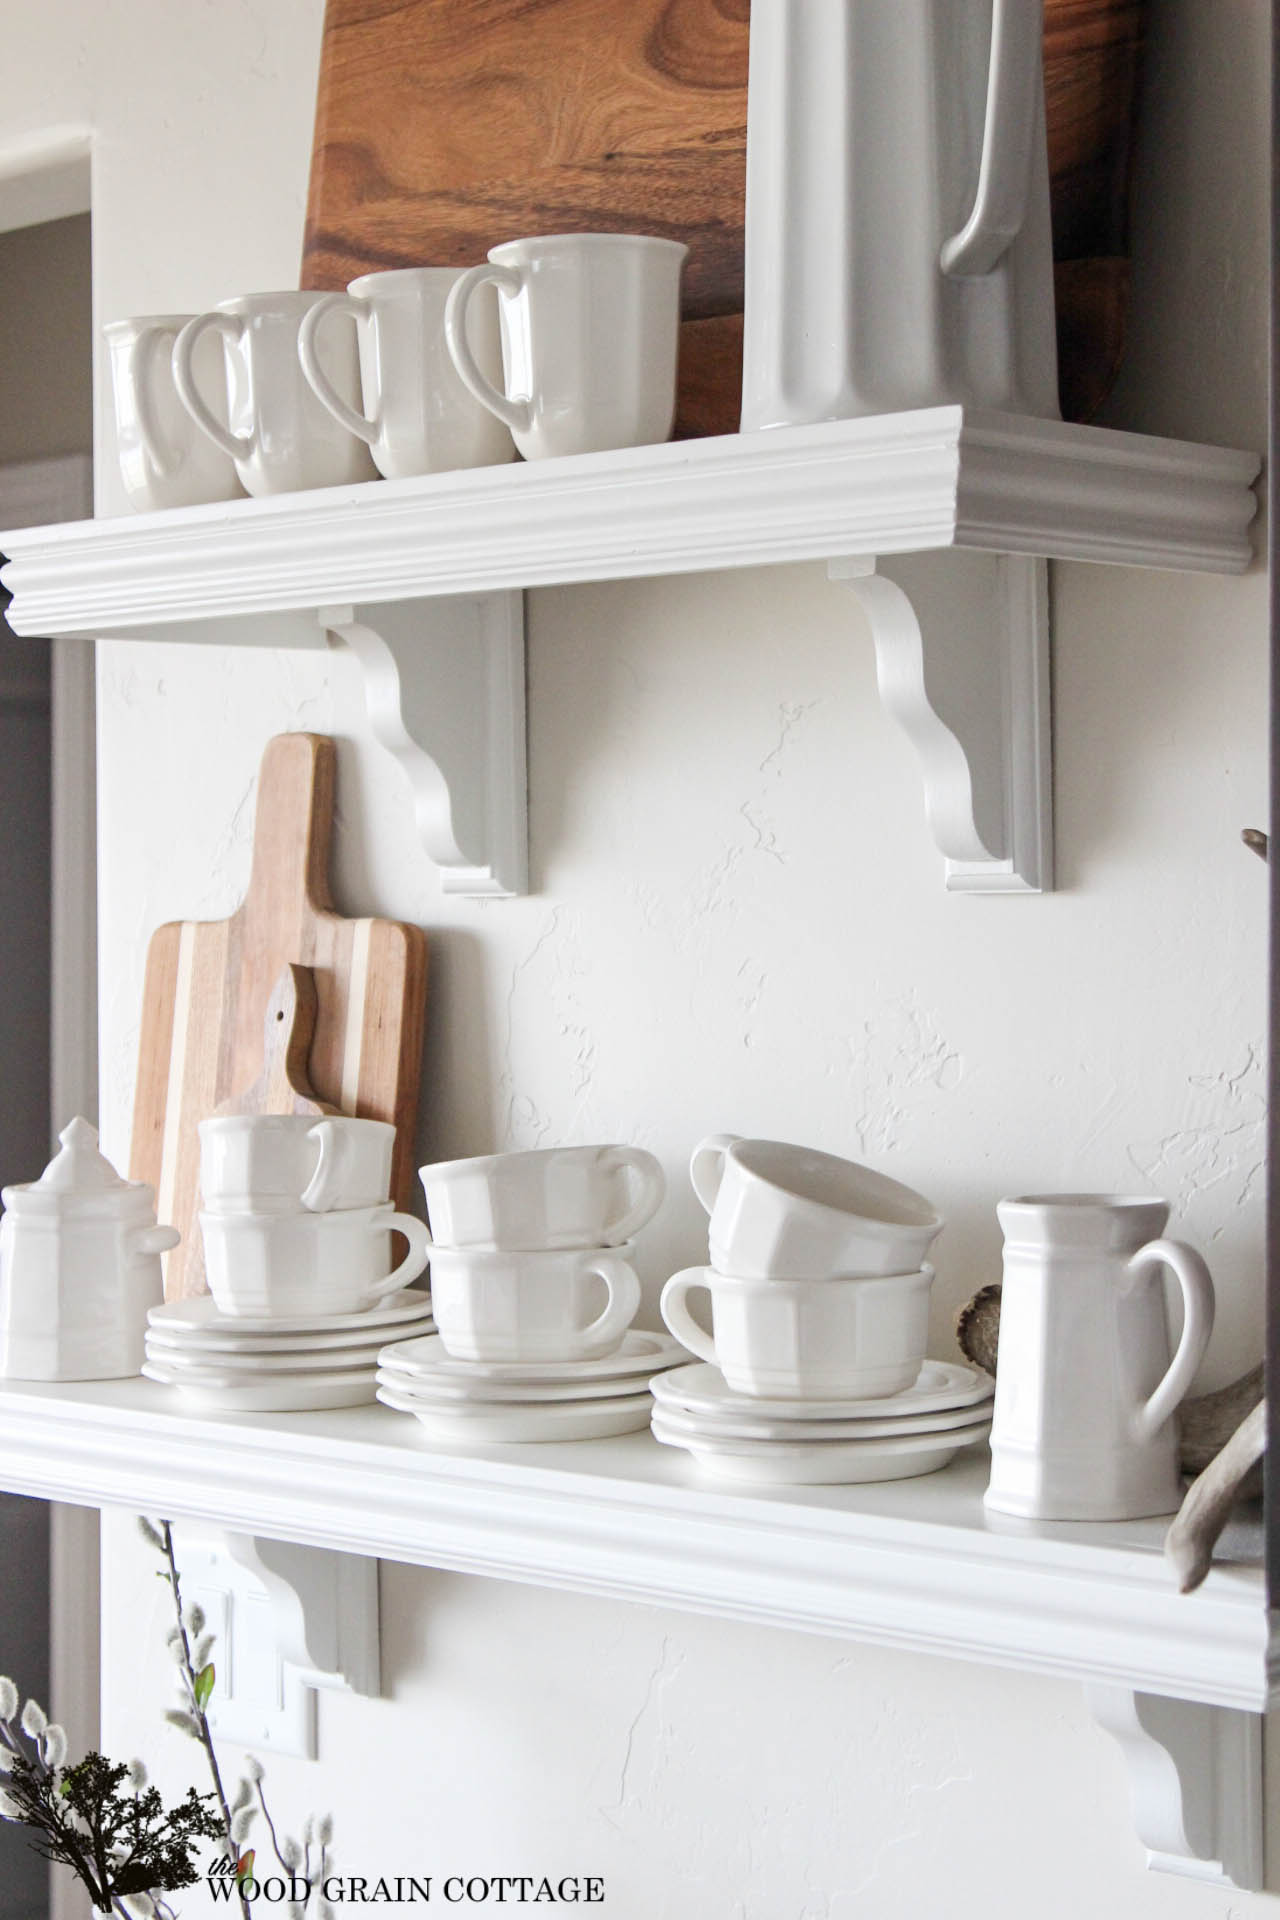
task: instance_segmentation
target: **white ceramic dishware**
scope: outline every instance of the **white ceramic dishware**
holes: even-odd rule
[[[470,1361],[514,1362],[583,1360],[607,1355],[619,1347],[641,1304],[638,1276],[621,1251],[609,1249],[494,1251],[444,1249],[437,1244],[431,1251],[432,1304],[437,1330],[450,1356]]]
[[[576,1401],[614,1398],[627,1392],[648,1390],[647,1382],[627,1378],[598,1380],[566,1381],[555,1384],[494,1383],[484,1379],[458,1381],[380,1361],[378,1369],[379,1381],[404,1396],[446,1408],[461,1405],[563,1404]]]
[[[897,1436],[879,1440],[827,1441],[808,1444],[738,1440],[701,1435],[696,1437],[674,1431],[656,1409],[651,1423],[655,1440],[690,1452],[700,1470],[718,1479],[751,1485],[845,1485],[874,1483],[920,1476],[945,1468],[962,1449],[980,1444],[990,1430],[986,1424],[949,1432]]]
[[[389,479],[511,461],[515,451],[509,428],[464,387],[445,344],[443,320],[446,298],[464,270],[450,267],[421,267],[370,273],[351,281],[346,291],[326,294],[304,316],[297,340],[302,370],[316,396],[340,424],[368,445],[379,472]],[[350,315],[357,327],[364,412],[353,407],[334,386],[319,356],[319,331],[332,314]],[[496,294],[488,289],[468,303],[468,342],[477,367],[492,386],[502,382],[502,363]]]
[[[148,1315],[148,1328],[203,1344],[226,1344],[242,1350],[260,1350],[265,1339],[272,1348],[281,1340],[292,1342],[301,1338],[345,1339],[348,1333],[374,1334],[380,1331],[382,1339],[410,1339],[417,1321],[430,1317],[430,1295],[422,1290],[406,1289],[360,1311],[318,1317],[313,1311],[290,1315],[224,1317],[211,1297],[204,1295],[154,1306]]]
[[[0,1225],[0,1377],[31,1380],[94,1380],[136,1376],[142,1363],[148,1310],[163,1300],[161,1254],[179,1243],[177,1230],[157,1224],[151,1186],[123,1179],[99,1150],[97,1131],[86,1119],[77,1116],[60,1134],[60,1149],[39,1180],[3,1189]]]
[[[666,238],[609,233],[586,233],[524,238],[491,248],[486,262],[465,272],[449,295],[443,320],[448,348],[461,379],[475,397],[507,425],[525,460],[665,442],[674,424],[680,305],[680,275],[688,248]],[[467,315],[470,304],[490,281],[498,287],[505,381],[502,389],[486,377],[470,347]]]
[[[751,9],[746,174],[743,431],[957,403],[1055,417],[1058,412],[1055,311],[1040,0],[772,0]]]
[[[933,1269],[927,1266],[915,1273],[886,1276],[779,1281],[730,1277],[703,1266],[675,1274],[663,1288],[659,1308],[668,1327],[687,1348],[720,1369],[728,1386],[745,1395],[766,1395],[778,1399],[861,1399],[898,1393],[914,1384],[924,1360]],[[709,1336],[692,1318],[684,1296],[698,1288],[711,1296],[714,1334]]]
[[[614,1352],[596,1359],[523,1363],[482,1363],[451,1358],[438,1334],[400,1340],[384,1348],[378,1359],[382,1366],[408,1367],[428,1377],[468,1384],[474,1382],[551,1385],[592,1380],[647,1378],[663,1367],[676,1364],[684,1358],[684,1349],[666,1333],[653,1333],[632,1328]]]
[[[855,1417],[821,1421],[779,1417],[751,1417],[749,1411],[731,1416],[686,1413],[662,1401],[660,1415],[671,1432],[697,1437],[808,1444],[828,1440],[844,1441],[889,1438],[900,1435],[961,1431],[973,1426],[991,1427],[990,1403],[953,1411],[923,1415],[866,1419]],[[739,1404],[751,1406],[744,1396]]]
[[[197,429],[181,403],[174,383],[172,363],[174,341],[193,315],[165,314],[131,317],[106,324],[103,329],[108,348],[118,461],[129,502],[136,510],[160,510],[240,497],[244,494],[232,459]],[[221,349],[215,340],[207,339],[197,350],[193,363],[201,388],[216,395],[225,408],[225,373]]]
[[[771,1417],[791,1421],[834,1421],[855,1414],[861,1419],[887,1417],[908,1418],[965,1409],[990,1401],[995,1387],[991,1377],[968,1364],[925,1360],[912,1386],[884,1398],[861,1398],[852,1404],[843,1398],[798,1401],[741,1395],[728,1386],[718,1368],[702,1361],[675,1366],[655,1375],[650,1383],[655,1398],[666,1408],[712,1418],[749,1414],[751,1418]]]
[[[311,1411],[340,1408],[373,1403],[376,1397],[376,1375],[374,1369],[338,1371],[312,1375],[289,1375],[264,1379],[247,1379],[227,1374],[197,1380],[149,1359],[140,1369],[145,1378],[175,1390],[194,1410],[204,1413],[277,1412]]]
[[[368,1346],[361,1348],[337,1348],[317,1353],[235,1354],[223,1351],[215,1354],[189,1354],[164,1347],[149,1337],[146,1344],[146,1360],[181,1375],[185,1381],[229,1377],[248,1380],[298,1374],[314,1375],[376,1366],[376,1349]]]
[[[427,1266],[431,1245],[422,1221],[386,1206],[290,1214],[200,1212],[199,1219],[204,1241],[209,1288],[219,1312],[232,1318],[308,1315],[312,1323],[327,1316],[359,1312],[411,1283]],[[404,1235],[410,1247],[402,1262],[391,1268],[391,1232]]]
[[[1182,1502],[1176,1413],[1208,1346],[1215,1312],[1211,1274],[1197,1252],[1180,1242],[1160,1238],[1170,1210],[1161,1199],[1098,1194],[1042,1194],[1004,1200],[997,1208],[1005,1242],[988,1509],[1037,1519],[1116,1520],[1173,1512]],[[1185,1306],[1182,1333],[1173,1359],[1162,1275],[1168,1269],[1177,1279]]]
[[[722,1134],[706,1137],[692,1152],[689,1178],[709,1217],[710,1262],[721,1273],[747,1279],[818,1279],[834,1276],[902,1274],[919,1270],[944,1221],[922,1195],[878,1172],[830,1154],[787,1143]]]
[[[396,1130],[390,1123],[347,1116],[269,1115],[214,1116],[199,1122],[201,1198],[205,1210],[215,1212],[286,1212],[368,1208],[388,1201]]]
[[[539,1443],[602,1438],[643,1430],[649,1425],[652,1402],[646,1391],[610,1399],[554,1405],[461,1408],[447,1411],[399,1393],[387,1385],[377,1385],[377,1400],[397,1411],[413,1414],[430,1438],[450,1445],[479,1445]]]
[[[654,1155],[638,1147],[588,1145],[514,1152],[436,1163],[420,1169],[431,1231],[437,1247],[499,1250],[613,1247],[630,1239],[655,1214],[665,1194],[665,1177]]]
[[[229,299],[185,324],[173,349],[173,377],[180,400],[198,429],[233,462],[246,492],[256,496],[363,481],[378,475],[365,443],[336,421],[307,385],[298,357],[298,330],[305,315],[328,295],[317,292],[266,292]],[[317,356],[335,391],[354,408],[360,393],[359,357],[354,329],[333,330],[317,345]],[[221,337],[226,366],[227,422],[220,421],[199,383],[196,352],[210,333]]]
[[[217,1332],[210,1338],[161,1330],[150,1324],[147,1330],[147,1352],[158,1358],[187,1357],[209,1363],[228,1359],[268,1357],[274,1354],[303,1355],[323,1357],[330,1353],[367,1350],[376,1358],[378,1349],[387,1342],[389,1330],[383,1326],[337,1333],[284,1336],[274,1340],[266,1336],[249,1336],[237,1342]],[[432,1332],[433,1322],[429,1313],[408,1324],[410,1331]]]

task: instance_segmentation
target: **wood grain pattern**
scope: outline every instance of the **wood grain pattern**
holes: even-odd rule
[[[471,264],[500,242],[530,234],[588,230],[653,232],[687,242],[677,437],[737,431],[740,406],[749,0],[327,0],[301,286],[340,287],[361,272],[417,264]],[[1146,0],[1046,0],[1045,53],[1056,258],[1065,261],[1125,255],[1130,132]],[[1096,276],[1077,311],[1078,274],[1059,277],[1064,412],[1072,419],[1095,407],[1120,355],[1127,276],[1112,275],[1113,302],[1098,302]]]
[[[284,1115],[323,1117],[337,1110],[317,1098],[309,1082],[309,1063],[318,1013],[318,998],[313,970],[290,963],[282,972],[268,1000],[263,1025],[259,1072],[252,1084],[219,1103],[215,1115],[241,1117]]]
[[[183,1231],[183,1244],[166,1257],[166,1298],[204,1291],[202,1250],[195,1224],[198,1188],[198,1121],[251,1085],[263,1064],[263,1018],[274,987],[289,962],[312,970],[318,1000],[308,1077],[318,1099],[342,1113],[393,1122],[397,1129],[392,1194],[405,1207],[413,1190],[413,1144],[425,1018],[426,942],[421,929],[382,919],[346,919],[335,910],[328,882],[336,755],[332,739],[302,733],[278,736],[266,748],[260,775],[251,879],[244,903],[224,922],[173,923],[157,930],[149,946],[130,1164],[131,1178],[147,1180],[156,1188],[158,1217]]]

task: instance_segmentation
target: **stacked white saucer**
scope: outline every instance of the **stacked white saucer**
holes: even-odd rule
[[[707,1365],[681,1367],[654,1384],[653,1432],[660,1442],[689,1450],[700,1468],[716,1477],[768,1484],[838,1484],[902,1478],[934,1471],[989,1433],[992,1382],[975,1369],[925,1360],[932,1267],[924,1259],[943,1222],[928,1200],[869,1168],[787,1143],[717,1135],[695,1148],[689,1172],[708,1214],[711,1266],[687,1269],[667,1281],[660,1307],[670,1330]],[[714,1332],[709,1335],[690,1314],[684,1296],[697,1288],[710,1295]]]
[[[352,1313],[257,1317],[223,1315],[209,1296],[169,1303],[150,1309],[143,1375],[175,1390],[194,1409],[205,1412],[300,1411],[346,1407],[374,1401],[378,1350],[390,1339],[429,1333],[433,1326],[430,1297],[425,1291],[404,1290],[389,1301]]]
[[[390,1345],[379,1358],[378,1399],[416,1417],[435,1440],[468,1444],[597,1438],[646,1426],[651,1408],[648,1377],[680,1358],[678,1346],[666,1337],[630,1330],[642,1297],[629,1236],[650,1218],[664,1195],[660,1164],[644,1150],[627,1146],[576,1146],[505,1154],[434,1164],[421,1170],[432,1234],[431,1273],[437,1336]]]

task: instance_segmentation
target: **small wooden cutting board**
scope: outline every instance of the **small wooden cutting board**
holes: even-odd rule
[[[336,912],[327,882],[336,772],[336,744],[325,736],[301,733],[276,736],[266,747],[259,778],[252,871],[247,895],[236,913],[224,921],[171,923],[155,931],[148,953],[129,1174],[155,1187],[158,1218],[182,1231],[183,1243],[166,1256],[166,1299],[205,1292],[202,1243],[197,1228],[199,1152],[198,1122],[253,1085],[263,1067],[263,1021],[287,966],[310,968],[316,992],[315,1029],[306,1076],[317,1100],[345,1114],[392,1122],[397,1127],[392,1193],[401,1208],[410,1202],[414,1170],[413,1139],[420,1079],[425,1009],[426,939],[421,929],[380,918],[351,919]]]

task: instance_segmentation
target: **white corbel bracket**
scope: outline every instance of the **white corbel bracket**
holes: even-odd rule
[[[1135,1824],[1151,1870],[1192,1878],[1209,1884],[1246,1891],[1263,1889],[1262,1716],[1251,1712],[1144,1694],[1119,1686],[1096,1684],[1085,1687],[1092,1716],[1119,1744],[1130,1774]]]
[[[378,1560],[262,1538],[215,1527],[183,1523],[173,1530],[185,1606],[198,1601],[214,1636],[215,1686],[206,1711],[213,1733],[238,1744],[312,1758],[316,1755],[315,1692],[323,1687],[374,1696],[380,1692]]]
[[[923,774],[927,821],[946,862],[946,888],[956,892],[1043,892],[1052,888],[1052,825],[1049,624],[1046,561],[1018,556],[949,550],[919,554],[829,561],[830,577],[850,584],[872,627],[881,699],[915,746]]]
[[[527,784],[523,595],[517,590],[360,605],[325,606],[318,610],[318,621],[332,639],[352,649],[361,666],[370,725],[377,740],[401,763],[413,792],[418,831],[427,854],[438,867],[445,893],[507,898],[527,891]]]

